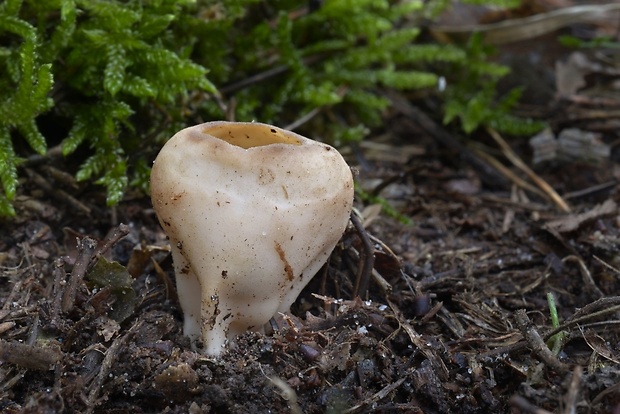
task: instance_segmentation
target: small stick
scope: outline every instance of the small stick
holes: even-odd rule
[[[618,275],[620,275],[620,269],[617,268],[609,264],[598,257],[599,256],[594,255],[593,254],[593,259],[598,262],[605,267]]]
[[[438,350],[436,349],[425,340],[423,336],[416,331],[402,314],[402,313],[398,307],[388,299],[387,302],[393,312],[399,324],[399,327],[403,329],[407,334],[412,344],[429,360],[437,374],[442,381],[446,381],[449,375],[448,370],[444,362],[438,354]]]
[[[116,227],[112,228],[98,244],[94,256],[99,256],[103,254],[109,250],[114,244],[124,237],[129,233],[129,225],[121,224]]]
[[[284,127],[284,129],[293,131],[310,120],[314,117],[320,113],[323,108],[324,107],[316,107],[296,120],[290,124]]]
[[[498,175],[497,169],[483,159],[479,157],[470,149],[459,141],[454,135],[438,125],[435,121],[422,111],[410,104],[404,96],[393,91],[384,91],[384,96],[391,101],[393,109],[401,113],[405,116],[418,124],[422,130],[431,136],[443,146],[458,154],[459,158],[467,162],[480,173],[482,181],[490,185],[507,187],[510,183],[502,175]]]
[[[37,370],[49,370],[51,366],[58,362],[63,356],[60,349],[50,347],[46,348],[39,347],[16,342],[9,342],[4,340],[0,340],[0,360],[28,369]]]
[[[294,389],[285,381],[278,377],[274,375],[274,376],[267,377],[281,392],[281,397],[286,400],[290,408],[290,412],[293,414],[302,414],[302,410],[298,404],[298,398],[296,393]],[[262,367],[260,364],[259,366],[262,372]],[[262,374],[266,376],[264,372]]]
[[[562,211],[567,213],[571,212],[570,207],[562,198],[547,182],[540,177],[528,166],[525,163],[512,149],[505,141],[498,132],[491,128],[487,128],[487,131],[499,146],[504,154],[511,162],[514,165],[530,177],[540,189],[544,191],[547,195]]]
[[[29,169],[24,169],[33,182],[52,197],[68,205],[74,209],[86,215],[91,214],[91,209],[70,194],[58,188],[53,186],[40,175]]]
[[[105,353],[105,357],[101,363],[99,372],[93,381],[89,386],[87,401],[87,408],[86,413],[92,413],[96,407],[96,402],[103,387],[103,383],[108,376],[122,349],[122,348],[131,337],[143,327],[144,323],[141,319],[129,329],[127,333],[120,337],[117,337],[110,346]]]
[[[523,397],[517,395],[513,395],[509,401],[510,405],[525,413],[530,414],[552,414],[552,413],[544,409],[538,407],[532,404]]]
[[[546,334],[544,337],[547,340],[557,333],[568,329],[576,325],[580,325],[585,326],[585,323],[594,319],[620,311],[620,305],[617,304],[620,297],[609,297],[600,299],[585,306],[577,311],[571,316],[567,318],[565,322]],[[609,324],[611,321],[607,321]]]
[[[615,180],[610,181],[572,192],[566,193],[564,195],[564,199],[569,199],[583,197],[587,196],[593,193],[605,191],[610,190],[610,191],[619,183]]]
[[[10,322],[1,322],[0,325],[0,335],[15,327],[16,325],[16,323],[12,321],[8,321]]]
[[[562,259],[562,262],[576,262],[583,278],[586,290],[598,299],[606,296],[598,287],[582,258],[576,255],[570,255]]]
[[[347,414],[351,414],[361,412],[367,412],[366,409],[370,408],[374,404],[383,399],[400,386],[408,378],[402,377],[395,382],[388,385],[383,388],[379,391],[363,401],[356,405],[341,412]]]
[[[523,179],[515,174],[508,168],[501,163],[501,162],[491,155],[479,149],[474,149],[475,154],[495,168],[503,175],[511,181],[516,185],[528,191],[544,198],[546,194],[538,188]]]
[[[85,237],[77,242],[77,246],[79,253],[69,280],[69,284],[64,292],[62,302],[62,311],[67,312],[73,308],[79,284],[85,275],[90,262],[94,254],[97,244],[95,240],[89,237]]]
[[[569,367],[557,359],[557,358],[548,347],[543,339],[527,315],[526,311],[523,309],[518,309],[515,314],[515,320],[518,326],[529,346],[530,350],[536,354],[542,361],[552,368],[560,372],[565,372],[569,371]]]
[[[54,278],[53,293],[53,299],[51,304],[50,317],[50,323],[55,327],[57,326],[61,311],[62,303],[62,295],[63,297],[62,286],[65,281],[66,275],[64,267],[64,263],[63,259],[59,258],[54,261],[53,269],[52,273]]]
[[[351,221],[357,232],[361,240],[363,245],[364,261],[361,267],[358,264],[358,270],[353,292],[354,292],[354,297],[360,297],[366,294],[369,288],[370,278],[374,264],[375,257],[374,254],[374,248],[356,212],[352,210],[351,215]]]
[[[17,295],[17,294],[22,288],[24,282],[24,278],[19,278],[15,283],[7,299],[5,299],[5,302],[2,308],[2,310],[9,310],[11,305],[14,301],[14,299]]]
[[[574,370],[568,390],[565,396],[565,404],[564,413],[569,414],[573,414],[577,413],[577,399],[579,395],[579,391],[581,382],[581,376],[583,370],[581,366],[577,365]]]
[[[224,86],[219,88],[219,92],[224,95],[235,93],[237,91],[273,78],[289,71],[290,67],[287,65],[279,65],[253,75],[236,82]],[[324,59],[326,57],[322,55],[312,55],[302,59],[302,63],[305,65],[311,65]]]

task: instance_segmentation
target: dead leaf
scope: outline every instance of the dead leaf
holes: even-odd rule
[[[603,338],[596,334],[591,332],[582,332],[582,336],[588,345],[595,353],[612,362],[616,364],[620,364],[620,360],[619,356],[613,354],[608,345]]]
[[[111,318],[120,323],[133,313],[136,305],[136,294],[132,286],[133,280],[127,269],[117,262],[110,262],[101,256],[86,277],[89,281],[99,288],[110,287],[113,295],[117,297],[113,308],[109,315]]]

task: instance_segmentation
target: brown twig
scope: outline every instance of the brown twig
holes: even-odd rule
[[[367,233],[364,228],[356,212],[352,210],[351,215],[351,221],[359,236],[362,242],[364,260],[361,266],[358,264],[358,269],[355,283],[353,291],[353,298],[365,296],[368,290],[370,282],[370,278],[373,270],[375,257],[374,252],[374,248]]]
[[[562,259],[562,262],[575,262],[577,263],[585,285],[586,290],[590,293],[596,296],[597,299],[605,296],[605,294],[599,289],[590,272],[584,262],[581,258],[575,255],[571,255]]]
[[[68,285],[64,292],[62,300],[62,311],[66,313],[71,310],[74,304],[78,287],[86,272],[97,246],[97,242],[93,239],[89,237],[85,237],[77,242],[77,246],[79,253],[69,280]]]
[[[57,200],[86,215],[91,214],[91,209],[68,193],[52,185],[40,175],[34,172],[33,170],[26,168],[25,170],[30,179],[47,194]]]
[[[12,303],[14,302],[14,298],[17,297],[18,294],[21,290],[24,282],[24,278],[20,278],[15,281],[15,282],[12,289],[8,296],[4,301],[5,302],[3,305],[2,310],[9,311]]]
[[[94,380],[90,385],[87,401],[88,406],[87,413],[91,413],[95,410],[97,400],[102,389],[103,383],[108,376],[112,368],[112,367],[119,355],[122,347],[129,339],[136,332],[143,326],[144,322],[140,320],[130,328],[128,332],[124,335],[115,339],[112,344],[105,353],[105,356],[101,364],[99,372]]]
[[[368,408],[377,402],[384,398],[393,391],[397,389],[407,378],[404,377],[397,380],[397,381],[386,386],[376,393],[371,396],[360,403],[350,408],[341,412],[347,414],[351,414],[361,412]]]
[[[431,26],[430,30],[433,35],[444,41],[455,38],[468,39],[472,33],[479,33],[483,38],[485,43],[497,45],[526,40],[546,34],[571,24],[591,20],[600,16],[604,16],[616,10],[620,9],[620,5],[612,3],[611,4],[595,5],[577,5],[540,13],[525,17],[508,19],[500,22],[481,24]]]
[[[391,102],[393,108],[416,123],[427,133],[435,139],[442,145],[458,154],[460,158],[467,162],[480,173],[481,180],[489,185],[494,186],[508,187],[509,183],[503,176],[499,175],[496,169],[478,156],[466,146],[462,144],[459,140],[455,139],[453,135],[441,127],[427,115],[420,110],[409,103],[404,97],[397,93],[392,91],[385,91],[385,95]]]
[[[609,264],[597,256],[593,254],[592,258],[603,266],[617,275],[620,275],[620,269]]]
[[[570,199],[584,197],[588,196],[594,193],[605,191],[612,191],[618,183],[617,179],[607,182],[595,185],[579,190],[567,193],[564,194],[563,199]]]
[[[284,129],[293,131],[312,119],[313,118],[320,113],[323,109],[323,107],[318,107],[311,110],[293,122],[284,127]]]
[[[548,411],[538,407],[532,404],[523,397],[516,395],[511,397],[509,401],[511,406],[515,407],[521,411],[528,414],[553,414]]]
[[[50,317],[50,321],[51,325],[56,326],[58,322],[60,315],[62,307],[62,298],[63,294],[62,289],[62,285],[64,284],[66,276],[64,266],[64,262],[61,258],[55,259],[53,270],[54,281],[53,290],[53,299],[51,304]]]
[[[26,159],[22,165],[28,167],[47,163],[51,160],[58,159],[63,157],[62,146],[60,144],[55,146],[48,149],[46,154],[42,155],[38,154],[32,154]]]
[[[609,387],[605,389],[598,394],[596,396],[591,402],[591,406],[593,406],[597,405],[601,403],[603,399],[609,396],[615,398],[615,397],[619,392],[620,394],[620,383],[616,383],[616,384]]]
[[[47,370],[62,358],[62,353],[59,348],[50,347],[46,348],[39,347],[16,342],[8,342],[4,340],[0,340],[0,360],[28,369],[39,370]]]
[[[165,291],[165,296],[167,300],[170,300],[178,306],[180,307],[179,299],[174,284],[171,279],[168,275],[162,268],[159,263],[155,259],[151,257],[151,259],[154,269],[155,273],[158,277],[163,283]]]
[[[79,186],[77,182],[75,177],[67,172],[60,169],[51,165],[42,165],[41,169],[47,176],[51,177],[54,181],[59,183],[66,187],[70,188],[73,190],[78,190]]]
[[[219,92],[224,95],[232,93],[245,88],[254,84],[260,83],[289,71],[289,66],[285,65],[279,65],[241,80],[228,85],[226,85],[219,89]],[[309,66],[322,60],[325,59],[326,55],[315,55],[311,56],[308,56],[302,59],[302,63]]]
[[[515,174],[508,168],[501,163],[501,162],[491,155],[479,149],[474,149],[474,151],[479,157],[483,159],[499,171],[499,172],[516,185],[530,192],[538,195],[544,198],[546,194],[533,185],[524,180],[520,177]]]
[[[12,321],[8,322],[0,322],[0,335],[4,334],[6,332],[12,329],[16,326],[16,323]]]
[[[620,311],[620,296],[602,298],[579,309],[563,323],[556,328],[544,335],[544,339],[547,340],[559,332],[568,330],[570,328],[577,325],[584,325],[584,323],[600,317]]]
[[[415,330],[402,314],[399,308],[395,304],[388,300],[388,304],[392,310],[400,326],[407,334],[412,344],[421,351],[424,356],[429,360],[433,368],[441,380],[446,381],[449,376],[449,371],[445,364],[437,352],[422,335],[415,331]]]
[[[527,343],[529,348],[533,352],[546,364],[552,368],[560,372],[569,372],[569,366],[558,360],[556,356],[549,348],[527,315],[526,311],[524,309],[520,309],[515,312],[515,320]]]
[[[489,134],[499,146],[504,154],[514,166],[518,168],[526,174],[547,196],[549,198],[564,212],[570,212],[571,210],[569,206],[555,190],[544,180],[540,177],[528,166],[525,163],[512,149],[505,141],[497,131],[491,128],[486,128]]]
[[[120,224],[110,230],[102,240],[98,243],[95,251],[94,256],[98,256],[102,255],[106,252],[117,242],[128,234],[129,234],[129,226],[124,224]]]
[[[577,412],[577,399],[579,395],[579,391],[581,383],[581,377],[583,370],[581,366],[578,365],[574,368],[572,377],[566,394],[564,400],[564,414],[572,414]]]

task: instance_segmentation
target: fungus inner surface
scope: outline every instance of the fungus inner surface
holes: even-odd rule
[[[232,145],[238,146],[246,149],[273,144],[280,144],[301,145],[300,141],[294,137],[287,135],[284,131],[274,127],[265,125],[248,123],[248,124],[229,125],[231,124],[211,126],[203,129],[202,132],[223,140]]]

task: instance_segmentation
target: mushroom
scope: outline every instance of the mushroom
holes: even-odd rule
[[[151,175],[151,197],[159,221],[170,240],[179,298],[184,315],[184,332],[194,343],[200,342],[204,353],[214,356],[220,355],[226,342],[248,330],[259,331],[277,312],[287,312],[301,291],[327,260],[347,225],[353,201],[353,181],[350,169],[342,157],[333,147],[267,124],[217,121],[182,129],[166,143],[155,160]]]

